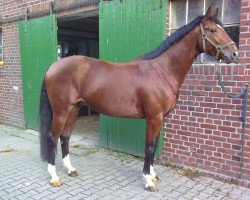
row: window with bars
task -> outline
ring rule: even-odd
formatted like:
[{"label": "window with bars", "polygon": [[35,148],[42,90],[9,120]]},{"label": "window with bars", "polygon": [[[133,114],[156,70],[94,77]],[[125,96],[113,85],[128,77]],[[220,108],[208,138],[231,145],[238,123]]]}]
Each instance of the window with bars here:
[{"label": "window with bars", "polygon": [[[219,11],[218,17],[225,25],[224,29],[236,44],[238,47],[239,45],[240,21],[240,10],[241,0],[183,0],[170,0],[170,27],[171,33],[186,24],[190,22],[200,15],[204,15],[210,5],[214,9],[218,7]],[[196,58],[196,63],[207,63],[214,62],[214,58],[204,53]]]}]

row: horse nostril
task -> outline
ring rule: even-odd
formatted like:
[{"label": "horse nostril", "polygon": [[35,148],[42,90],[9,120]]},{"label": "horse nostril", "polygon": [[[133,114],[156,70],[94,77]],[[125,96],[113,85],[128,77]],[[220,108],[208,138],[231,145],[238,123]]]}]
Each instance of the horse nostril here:
[{"label": "horse nostril", "polygon": [[233,55],[233,57],[237,58],[238,56],[238,52],[234,52]]}]

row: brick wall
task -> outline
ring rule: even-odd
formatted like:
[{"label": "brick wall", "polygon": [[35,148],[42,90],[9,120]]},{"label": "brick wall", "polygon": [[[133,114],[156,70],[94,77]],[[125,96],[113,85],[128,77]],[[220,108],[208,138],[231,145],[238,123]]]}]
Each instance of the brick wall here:
[{"label": "brick wall", "polygon": [[[218,85],[217,77],[215,75],[214,65],[193,65],[193,66],[180,90],[180,97],[175,110],[165,119],[164,130],[163,160],[180,165],[190,166],[204,170],[210,175],[215,177],[225,179],[239,179],[241,174],[240,165],[242,153],[242,133],[243,129],[242,116],[242,98],[235,99],[227,98]],[[237,65],[225,65],[221,67],[221,70],[227,91],[232,92],[239,92],[241,87],[247,82],[250,82],[250,0],[243,0],[241,5],[240,38],[240,63]],[[250,120],[250,97],[248,94],[247,125],[244,151],[242,180],[241,183],[246,185],[250,183],[250,128],[249,124]]]},{"label": "brick wall", "polygon": [[[2,25],[3,40],[4,48],[3,52],[4,56],[5,66],[0,69],[0,88],[1,93],[0,98],[0,122],[2,121],[8,124],[14,124],[17,126],[24,127],[23,115],[22,92],[22,85],[20,65],[19,41],[18,36],[18,23],[13,23],[11,24],[6,24]],[[15,87],[18,89],[14,90],[14,88]]]},{"label": "brick wall", "polygon": [[[19,25],[19,16],[23,19],[26,12],[26,8],[28,7],[30,13],[42,11],[50,9],[50,4],[51,0],[22,0],[18,1],[14,0],[7,1],[0,1],[0,28],[3,34],[3,51],[5,66],[0,68],[0,123],[12,125],[20,127],[25,127],[24,117],[23,112],[22,89],[21,66],[20,60],[19,39],[18,27]],[[86,7],[81,7],[69,10],[65,10],[61,9],[60,12],[56,13],[59,16],[68,15],[89,10],[96,9],[96,6],[87,5]],[[95,2],[88,0],[55,0],[55,8],[60,6],[69,5],[73,3],[82,2],[82,3],[89,2]],[[13,22],[6,22],[11,19]],[[16,17],[15,21],[12,19]]]}]

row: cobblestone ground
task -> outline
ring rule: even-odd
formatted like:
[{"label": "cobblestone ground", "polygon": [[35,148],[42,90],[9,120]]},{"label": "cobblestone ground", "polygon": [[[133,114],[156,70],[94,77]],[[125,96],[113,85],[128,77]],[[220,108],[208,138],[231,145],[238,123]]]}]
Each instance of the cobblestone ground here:
[{"label": "cobblestone ground", "polygon": [[139,200],[149,199],[184,200],[215,200],[219,199],[228,200],[250,200],[250,189],[230,184],[220,182],[209,178],[199,177],[192,179],[180,175],[174,170],[168,167],[156,165],[155,169],[161,179],[158,185],[159,191],[155,193],[148,192],[144,190],[144,182],[142,178],[142,172],[143,162],[133,157],[96,147],[97,141],[96,133],[84,133],[81,135],[76,131],[71,140],[71,159],[74,167],[78,169],[80,173],[78,177],[69,177],[62,165],[60,148],[58,146],[58,153],[56,161],[58,175],[59,175],[64,183],[60,188],[54,188],[49,185],[50,178],[46,170],[47,164],[42,162],[39,156],[39,148],[38,133],[30,130],[23,130],[3,125],[0,125],[0,200],[17,199],[22,200],[73,199],[71,200],[83,199],[91,200],[96,199],[110,200],[113,199],[126,200],[130,199]]}]

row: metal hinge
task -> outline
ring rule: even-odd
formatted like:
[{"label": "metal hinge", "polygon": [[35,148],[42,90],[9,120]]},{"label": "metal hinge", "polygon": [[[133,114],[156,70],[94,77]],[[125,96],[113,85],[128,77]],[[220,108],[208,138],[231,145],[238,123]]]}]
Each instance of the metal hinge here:
[{"label": "metal hinge", "polygon": [[55,0],[51,1],[50,6],[50,12],[51,20],[51,24],[50,28],[53,29],[53,17],[54,5],[54,1]]},{"label": "metal hinge", "polygon": [[159,6],[160,10],[163,6],[163,2],[164,1],[160,0],[160,8]]},{"label": "metal hinge", "polygon": [[25,33],[27,33],[27,28],[28,14],[29,12],[28,7],[27,7],[25,11]]}]

